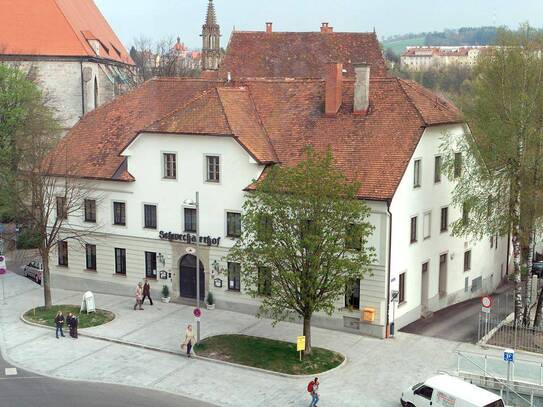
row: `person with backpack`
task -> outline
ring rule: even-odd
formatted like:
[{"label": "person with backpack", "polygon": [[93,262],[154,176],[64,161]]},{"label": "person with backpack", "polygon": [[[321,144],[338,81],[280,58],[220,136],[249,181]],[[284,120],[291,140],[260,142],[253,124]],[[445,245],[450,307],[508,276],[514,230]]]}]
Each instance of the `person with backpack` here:
[{"label": "person with backpack", "polygon": [[310,404],[309,407],[316,407],[319,400],[318,390],[319,384],[318,377],[317,377],[307,385],[307,390],[310,394],[312,399]]}]

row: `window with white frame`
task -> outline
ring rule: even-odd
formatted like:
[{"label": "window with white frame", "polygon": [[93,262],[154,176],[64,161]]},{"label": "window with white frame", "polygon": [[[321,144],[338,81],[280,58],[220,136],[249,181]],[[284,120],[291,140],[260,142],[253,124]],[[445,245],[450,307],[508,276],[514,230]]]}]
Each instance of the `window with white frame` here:
[{"label": "window with white frame", "polygon": [[170,179],[176,179],[177,177],[177,173],[176,154],[174,153],[163,153],[163,178]]},{"label": "window with white frame", "polygon": [[419,159],[414,161],[414,173],[413,184],[414,188],[417,188],[421,186],[421,160]]},{"label": "window with white frame", "polygon": [[156,229],[157,227],[157,205],[145,204],[144,207],[144,228],[151,229]]},{"label": "window with white frame", "polygon": [[206,158],[206,182],[220,182],[220,156],[215,156],[207,155]]},{"label": "window with white frame", "polygon": [[437,156],[435,157],[434,174],[434,182],[437,183],[441,182],[442,162],[442,158],[441,156]]},{"label": "window with white frame", "polygon": [[414,243],[417,242],[417,216],[415,216],[411,218],[410,225],[410,243]]},{"label": "window with white frame", "polygon": [[427,212],[424,214],[423,221],[423,238],[426,239],[430,238],[431,234],[431,212]]}]

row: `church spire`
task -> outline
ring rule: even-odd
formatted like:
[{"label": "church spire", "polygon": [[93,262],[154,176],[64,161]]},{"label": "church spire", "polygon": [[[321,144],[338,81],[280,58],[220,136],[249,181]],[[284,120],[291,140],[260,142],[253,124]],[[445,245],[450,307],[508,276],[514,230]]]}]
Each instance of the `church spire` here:
[{"label": "church spire", "polygon": [[202,52],[202,70],[218,70],[221,56],[220,49],[220,27],[217,23],[216,15],[213,0],[209,0],[205,23],[202,28],[202,37],[203,41]]}]

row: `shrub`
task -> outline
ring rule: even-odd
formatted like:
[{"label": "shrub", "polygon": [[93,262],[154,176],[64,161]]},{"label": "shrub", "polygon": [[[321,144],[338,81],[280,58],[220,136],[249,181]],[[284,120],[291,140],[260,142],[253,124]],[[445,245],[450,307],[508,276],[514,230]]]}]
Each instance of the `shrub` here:
[{"label": "shrub", "polygon": [[209,305],[213,305],[214,303],[214,298],[212,292],[208,292],[207,298],[207,302]]},{"label": "shrub", "polygon": [[169,288],[167,285],[163,285],[162,292],[163,299],[164,298],[169,298],[170,295]]},{"label": "shrub", "polygon": [[17,236],[17,249],[35,249],[39,247],[40,241],[40,234],[34,229],[28,228],[24,228],[26,229],[21,229]]}]

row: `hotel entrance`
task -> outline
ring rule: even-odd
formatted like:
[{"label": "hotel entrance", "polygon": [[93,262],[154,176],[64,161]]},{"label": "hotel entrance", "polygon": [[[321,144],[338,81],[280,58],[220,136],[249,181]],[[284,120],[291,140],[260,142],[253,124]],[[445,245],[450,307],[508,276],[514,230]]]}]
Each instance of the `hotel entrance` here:
[{"label": "hotel entrance", "polygon": [[[197,286],[196,271],[196,255],[188,254],[183,256],[179,264],[179,285],[180,283],[179,291],[180,297],[196,299]],[[204,266],[200,260],[200,298],[203,302],[205,298],[205,275]]]}]

